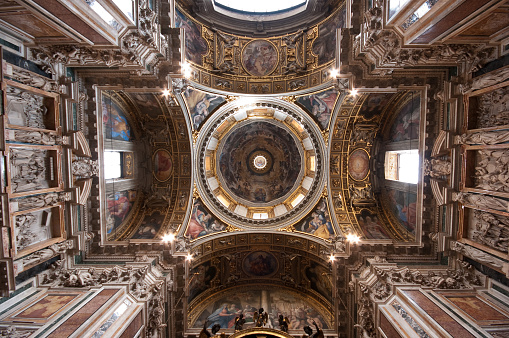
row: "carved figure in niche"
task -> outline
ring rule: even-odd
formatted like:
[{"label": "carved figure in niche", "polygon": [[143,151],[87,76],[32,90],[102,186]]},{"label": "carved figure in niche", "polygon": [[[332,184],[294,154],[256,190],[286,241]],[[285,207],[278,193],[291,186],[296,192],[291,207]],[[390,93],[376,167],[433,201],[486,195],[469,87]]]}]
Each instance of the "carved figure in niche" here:
[{"label": "carved figure in niche", "polygon": [[504,143],[509,142],[509,130],[499,130],[501,131],[478,132],[466,134],[458,135],[454,136],[454,144],[467,144],[472,145],[477,144],[490,145]]},{"label": "carved figure in niche", "polygon": [[72,162],[72,172],[74,176],[77,176],[85,178],[90,178],[96,176],[98,176],[99,172],[98,162],[90,159],[77,159]]},{"label": "carved figure in niche", "polygon": [[20,251],[31,245],[31,244],[37,240],[37,234],[33,233],[31,229],[33,225],[37,222],[37,216],[30,214],[26,214],[24,215],[20,215],[16,216],[15,221],[17,231],[16,242],[17,250]]},{"label": "carved figure in niche", "polygon": [[39,131],[19,131],[9,130],[9,139],[13,141],[24,143],[34,144],[51,145],[62,145],[64,142],[62,136],[56,135],[51,134]]},{"label": "carved figure in niche", "polygon": [[278,319],[280,330],[284,332],[288,332],[289,326],[289,320],[287,317],[283,317],[283,316],[284,315],[280,314]]},{"label": "carved figure in niche", "polygon": [[10,172],[11,176],[12,191],[15,192],[21,191],[36,190],[47,188],[45,184],[46,173],[45,158],[46,152],[42,151],[36,152],[32,150],[20,149],[13,149],[10,154],[11,166]]},{"label": "carved figure in niche", "polygon": [[49,194],[32,196],[15,200],[14,200],[17,204],[19,209],[23,210],[35,208],[40,208],[55,205],[61,202],[70,201],[71,197],[71,193],[47,193]]},{"label": "carved figure in niche", "polygon": [[316,333],[313,334],[313,329],[312,331],[311,327],[307,326],[304,327],[304,331],[309,337],[310,338],[324,338],[324,334],[315,321],[313,319],[313,325],[315,325],[316,329]]},{"label": "carved figure in niche", "polygon": [[453,242],[452,249],[477,261],[482,264],[495,268],[500,269],[504,266],[504,261],[500,260],[493,256],[482,251],[465,244],[458,242]]},{"label": "carved figure in niche", "polygon": [[246,321],[244,318],[244,315],[241,313],[237,318],[236,316],[235,323],[235,331],[239,331],[243,329],[243,326]]},{"label": "carved figure in niche", "polygon": [[495,191],[509,192],[509,150],[478,150],[478,162],[475,170],[476,188],[477,188]]},{"label": "carved figure in niche", "polygon": [[210,71],[213,73],[218,74],[233,74],[235,73],[235,69],[233,63],[230,61],[226,61],[228,60],[224,61],[216,68]]},{"label": "carved figure in niche", "polygon": [[38,251],[28,256],[24,257],[22,261],[24,266],[36,265],[45,261],[58,254],[63,253],[68,249],[72,249],[74,244],[72,240],[68,240],[63,242],[54,244],[44,249]]},{"label": "carved figure in niche", "polygon": [[477,113],[477,128],[485,128],[505,125],[509,125],[509,110],[506,103],[509,101],[509,87],[505,87],[479,96],[479,107]]},{"label": "carved figure in niche", "polygon": [[478,210],[474,210],[474,219],[476,222],[476,232],[475,230],[471,238],[482,244],[488,245],[493,248],[504,252],[508,252],[509,238],[509,219],[505,216],[488,213]]},{"label": "carved figure in niche", "polygon": [[[12,87],[8,87],[7,91],[8,109],[7,114],[9,119],[9,123],[20,126],[22,126],[42,129],[46,129],[45,118],[48,110],[44,104],[44,98],[40,96]],[[22,111],[16,111],[20,105],[22,107]]]},{"label": "carved figure in niche", "polygon": [[451,163],[448,161],[443,160],[439,159],[431,159],[431,162],[427,159],[425,159],[424,166],[424,174],[433,178],[435,178],[445,176],[449,176],[451,173]]},{"label": "carved figure in niche", "polygon": [[361,126],[356,125],[354,129],[353,130],[350,140],[351,144],[355,144],[364,142],[368,144],[372,142],[374,136],[375,130],[371,129],[362,128]]},{"label": "carved figure in niche", "polygon": [[373,195],[371,185],[367,185],[364,187],[357,187],[353,184],[350,184],[349,190],[350,192],[350,197],[352,201],[363,200],[371,200],[373,199]]},{"label": "carved figure in niche", "polygon": [[509,211],[509,201],[491,196],[487,195],[469,193],[457,192],[453,192],[452,197],[453,201],[472,206],[478,209],[492,209],[505,211]]}]

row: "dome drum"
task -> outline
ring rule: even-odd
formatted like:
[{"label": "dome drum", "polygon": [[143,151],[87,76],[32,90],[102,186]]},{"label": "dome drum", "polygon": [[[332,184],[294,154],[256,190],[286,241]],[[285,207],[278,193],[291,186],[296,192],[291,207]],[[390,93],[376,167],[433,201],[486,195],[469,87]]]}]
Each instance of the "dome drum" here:
[{"label": "dome drum", "polygon": [[309,202],[317,200],[324,184],[321,171],[323,158],[323,141],[316,126],[299,112],[288,108],[273,98],[272,102],[260,102],[243,105],[233,104],[225,106],[222,112],[217,113],[218,118],[203,127],[207,130],[202,138],[197,140],[199,161],[200,165],[199,170],[198,187],[202,197],[209,207],[227,222],[252,229],[279,226],[301,217],[308,211]]}]

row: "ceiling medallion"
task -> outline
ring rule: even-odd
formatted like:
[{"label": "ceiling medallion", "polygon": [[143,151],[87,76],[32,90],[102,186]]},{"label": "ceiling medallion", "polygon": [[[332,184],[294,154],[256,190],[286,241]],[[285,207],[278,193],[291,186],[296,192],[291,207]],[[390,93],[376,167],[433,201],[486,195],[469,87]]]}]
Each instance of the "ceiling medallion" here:
[{"label": "ceiling medallion", "polygon": [[317,202],[325,183],[323,176],[325,145],[319,129],[313,121],[294,104],[279,99],[271,98],[243,104],[243,99],[230,102],[217,111],[203,126],[197,141],[197,160],[199,164],[196,181],[200,196],[214,214],[225,222],[244,228],[277,228],[302,218]]}]

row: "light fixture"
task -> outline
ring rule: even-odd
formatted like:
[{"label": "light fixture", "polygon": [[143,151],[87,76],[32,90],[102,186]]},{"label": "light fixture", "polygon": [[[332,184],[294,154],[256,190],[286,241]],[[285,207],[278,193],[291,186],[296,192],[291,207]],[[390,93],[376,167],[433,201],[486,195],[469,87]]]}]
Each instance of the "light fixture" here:
[{"label": "light fixture", "polygon": [[168,96],[170,95],[170,91],[168,89],[164,89],[163,92],[163,96],[167,97]]},{"label": "light fixture", "polygon": [[335,260],[335,258],[334,254],[332,254],[329,256],[329,260],[332,264]]},{"label": "light fixture", "polygon": [[191,261],[193,259],[193,255],[190,253],[188,253],[186,257],[187,262],[188,261]]},{"label": "light fixture", "polygon": [[355,234],[347,234],[347,241],[348,241],[353,244],[355,244],[359,243],[360,239],[360,237]]},{"label": "light fixture", "polygon": [[350,95],[353,96],[357,96],[358,94],[358,90],[354,88],[351,90],[350,91]]},{"label": "light fixture", "polygon": [[192,74],[192,70],[190,64],[186,62],[181,65],[181,71],[183,76],[187,79],[191,78]]},{"label": "light fixture", "polygon": [[336,78],[339,74],[339,70],[335,68],[332,68],[329,73],[329,76],[332,78]]},{"label": "light fixture", "polygon": [[164,243],[173,242],[175,239],[175,235],[173,233],[170,233],[163,235],[162,240]]}]

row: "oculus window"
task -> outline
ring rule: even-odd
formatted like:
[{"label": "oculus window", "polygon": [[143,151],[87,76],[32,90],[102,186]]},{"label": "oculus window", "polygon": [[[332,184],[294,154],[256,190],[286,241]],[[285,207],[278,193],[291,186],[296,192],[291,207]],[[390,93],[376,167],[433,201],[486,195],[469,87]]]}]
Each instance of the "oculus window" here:
[{"label": "oculus window", "polygon": [[385,179],[414,184],[418,184],[419,170],[419,154],[417,149],[411,149],[413,150],[391,151],[387,151],[385,155]]},{"label": "oculus window", "polygon": [[276,1],[272,0],[245,1],[233,0],[215,0],[214,2],[215,4],[228,9],[244,12],[259,13],[268,13],[281,11],[295,8],[300,6],[306,4],[306,1],[300,0],[280,0]]}]

